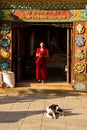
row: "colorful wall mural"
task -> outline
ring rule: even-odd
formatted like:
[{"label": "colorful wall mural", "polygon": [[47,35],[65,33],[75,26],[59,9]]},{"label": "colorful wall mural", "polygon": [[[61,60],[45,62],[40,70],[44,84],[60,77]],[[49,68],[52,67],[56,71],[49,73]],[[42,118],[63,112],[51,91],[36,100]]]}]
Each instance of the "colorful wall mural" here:
[{"label": "colorful wall mural", "polygon": [[11,32],[10,23],[8,22],[2,22],[4,23],[0,23],[0,68],[1,72],[3,70],[10,70],[11,68]]},{"label": "colorful wall mural", "polygon": [[[75,48],[74,53],[74,59],[75,57],[74,64],[74,69],[73,67],[74,71],[74,79],[76,83],[77,81],[76,87],[80,88],[78,87],[81,86],[81,87],[84,86],[84,90],[85,89],[87,77],[86,75],[87,73],[87,69],[86,65],[87,67],[86,60],[86,56],[87,58],[86,54],[87,40],[87,28],[86,24],[87,24],[86,22],[75,22],[74,25],[74,32],[75,30],[74,37],[74,50]],[[85,87],[84,85],[85,83]]]}]

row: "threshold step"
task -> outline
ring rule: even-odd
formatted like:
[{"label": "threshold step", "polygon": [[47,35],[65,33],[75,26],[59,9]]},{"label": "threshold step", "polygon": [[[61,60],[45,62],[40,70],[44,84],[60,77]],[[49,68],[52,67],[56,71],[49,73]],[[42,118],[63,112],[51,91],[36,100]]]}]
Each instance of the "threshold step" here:
[{"label": "threshold step", "polygon": [[14,94],[18,95],[22,95],[35,94],[57,94],[58,95],[62,94],[65,95],[63,94],[68,95],[74,94],[72,95],[79,94],[86,94],[87,96],[87,92],[80,91],[76,91],[73,89],[66,89],[52,88],[46,88],[36,87],[38,88],[34,87],[36,88],[32,87],[18,87],[16,88],[0,88],[0,94],[7,94],[8,95],[9,94],[14,95]]},{"label": "threshold step", "polygon": [[35,88],[39,87],[40,89],[40,87],[45,88],[58,88],[63,89],[61,88],[68,89],[72,89],[73,88],[72,84],[64,83],[16,83],[16,87],[35,87]]}]

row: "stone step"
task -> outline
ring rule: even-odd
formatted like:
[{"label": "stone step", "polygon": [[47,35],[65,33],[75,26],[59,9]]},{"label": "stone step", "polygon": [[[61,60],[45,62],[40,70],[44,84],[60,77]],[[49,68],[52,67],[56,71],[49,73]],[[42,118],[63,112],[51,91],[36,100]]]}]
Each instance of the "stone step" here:
[{"label": "stone step", "polygon": [[78,94],[86,94],[87,96],[87,92],[85,91],[77,91],[72,88],[73,89],[68,89],[70,88],[66,89],[62,88],[63,89],[57,88],[45,88],[41,87],[43,88],[39,87],[18,87],[14,88],[0,88],[0,94],[7,94],[8,95],[9,94],[14,95],[14,94],[18,95],[22,95],[35,94],[63,94],[64,96],[64,94],[68,95],[72,95],[73,93],[73,95]]},{"label": "stone step", "polygon": [[37,87],[41,88],[39,87],[44,88],[57,88],[64,89],[62,88],[68,89],[72,89],[73,88],[72,84],[68,83],[16,83],[16,87],[33,87],[37,88]]},{"label": "stone step", "polygon": [[29,83],[25,82],[27,83],[23,82],[25,83],[16,83],[16,86],[13,88],[5,88],[7,87],[3,88],[0,88],[0,93],[9,94],[20,94],[18,95],[23,94],[54,94],[67,93],[65,94],[70,93],[68,94],[75,93],[80,93],[84,94],[85,92],[87,95],[87,91],[76,90],[74,89],[72,84],[66,83],[42,83],[44,84],[40,83]]},{"label": "stone step", "polygon": [[61,91],[73,91],[73,89],[66,89],[52,88],[45,88],[41,87],[43,88],[39,87],[18,87],[16,88],[0,88],[0,93],[7,94],[56,94],[60,92]]},{"label": "stone step", "polygon": [[43,93],[56,93],[56,91],[61,90],[73,90],[73,86],[71,84],[65,83],[27,83],[23,82],[25,83],[16,83],[15,87],[13,88],[0,88],[0,93],[5,93],[10,94],[8,93],[13,94],[28,94]]}]

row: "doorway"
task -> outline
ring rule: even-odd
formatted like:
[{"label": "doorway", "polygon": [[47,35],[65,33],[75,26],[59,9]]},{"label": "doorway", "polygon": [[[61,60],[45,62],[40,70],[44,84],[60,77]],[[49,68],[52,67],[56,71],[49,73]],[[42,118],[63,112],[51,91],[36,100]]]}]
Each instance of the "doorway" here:
[{"label": "doorway", "polygon": [[[13,28],[13,63],[13,71],[15,72],[16,78],[16,82],[36,82],[35,77],[35,62],[36,58],[35,55],[37,47],[39,47],[39,44],[41,41],[45,43],[45,48],[46,46],[49,50],[49,57],[47,66],[48,70],[48,80],[47,82],[57,83],[58,82],[70,82],[71,78],[71,50],[70,52],[71,44],[71,28],[63,27],[63,28],[60,26],[57,27],[53,25],[48,24],[46,25],[34,25],[34,24],[32,25],[27,27],[25,26],[21,27]],[[66,73],[65,68],[67,66],[68,66],[68,70]],[[56,47],[52,45],[55,44],[56,46]],[[69,58],[68,56],[69,54]]]}]

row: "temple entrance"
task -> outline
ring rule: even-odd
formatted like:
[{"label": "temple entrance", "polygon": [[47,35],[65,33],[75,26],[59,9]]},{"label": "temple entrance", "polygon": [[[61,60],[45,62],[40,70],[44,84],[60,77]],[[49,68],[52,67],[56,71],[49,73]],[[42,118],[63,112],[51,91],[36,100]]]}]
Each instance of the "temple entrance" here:
[{"label": "temple entrance", "polygon": [[45,45],[49,50],[49,57],[47,66],[48,70],[48,83],[50,82],[54,83],[61,82],[67,82],[69,83],[71,79],[71,69],[70,71],[71,66],[70,64],[71,56],[70,47],[71,49],[70,43],[71,45],[71,29],[66,27],[59,27],[52,25],[41,25],[37,24],[39,25],[33,25],[26,27],[27,26],[20,27],[20,26],[16,28],[17,27],[13,27],[13,71],[15,72],[16,78],[16,82],[37,82],[35,79],[35,62],[36,58],[35,55],[37,47],[39,47],[39,44],[41,41],[45,43]]}]

